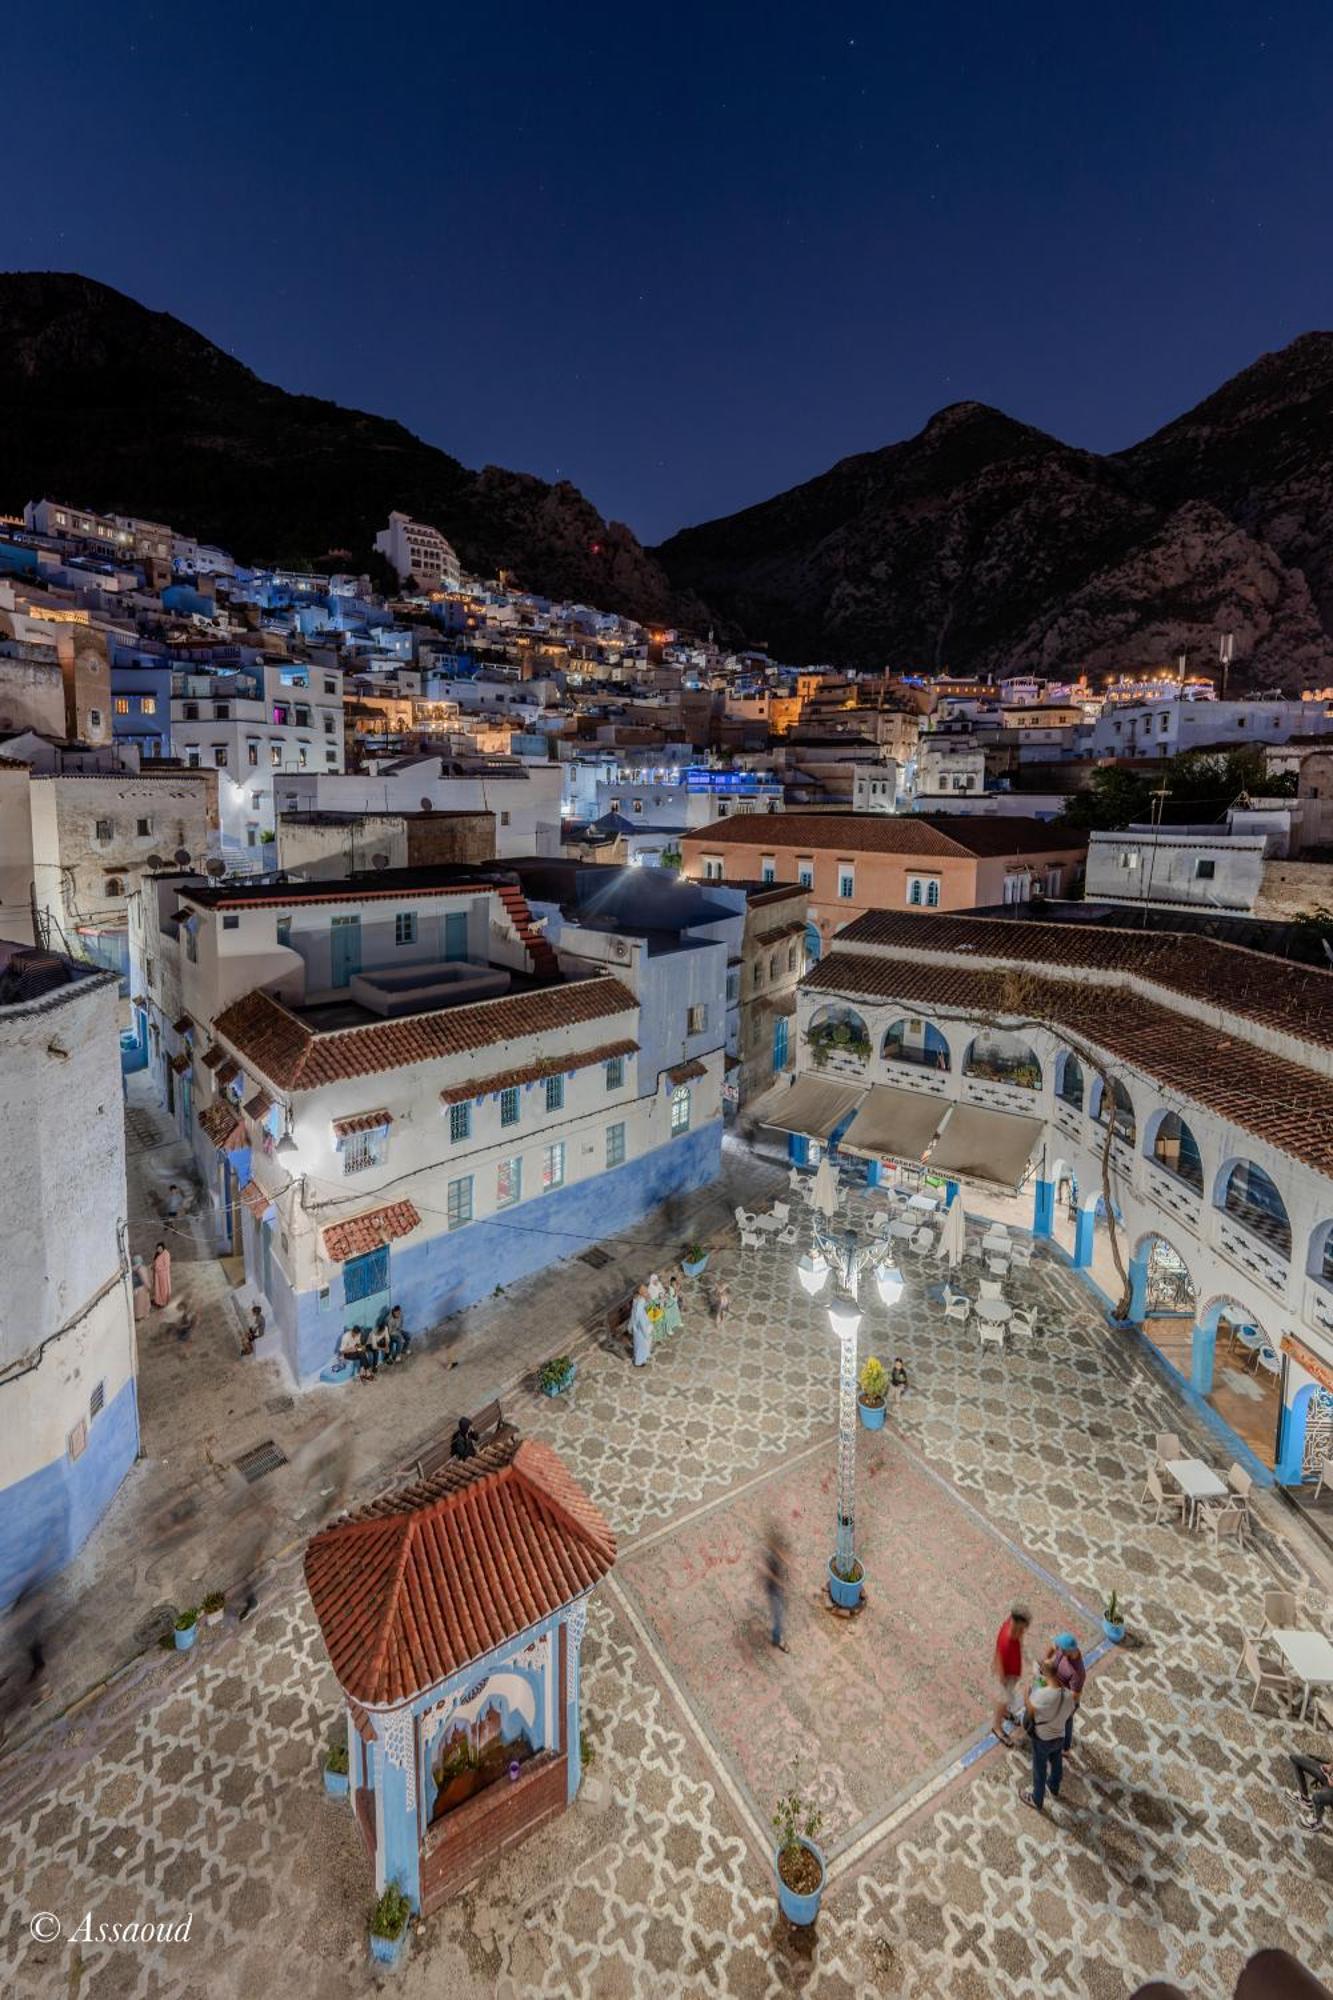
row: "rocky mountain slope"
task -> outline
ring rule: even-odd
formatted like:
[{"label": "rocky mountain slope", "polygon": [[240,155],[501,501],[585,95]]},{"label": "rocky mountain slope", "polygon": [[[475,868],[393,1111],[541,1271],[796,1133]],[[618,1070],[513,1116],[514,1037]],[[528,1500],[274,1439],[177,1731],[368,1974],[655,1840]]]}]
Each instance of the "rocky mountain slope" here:
[{"label": "rocky mountain slope", "polygon": [[846,460],[812,481],[740,513],[681,532],[655,551],[673,582],[795,656],[969,671],[1142,668],[1171,663],[1182,648],[1199,671],[1215,663],[1218,633],[1235,634],[1234,691],[1279,685],[1292,689],[1333,684],[1333,335],[1311,334],[1255,364],[1183,418],[1131,450],[1108,458],[1078,451],[982,405],[965,403],[942,410],[914,439]]},{"label": "rocky mountain slope", "polygon": [[485,575],[508,566],[525,586],[651,619],[699,610],[675,604],[663,573],[626,526],[607,523],[576,487],[490,466],[474,472],[395,422],[271,386],[178,319],[148,310],[111,288],[70,273],[0,273],[0,509],[17,512],[28,499],[53,494],[85,506],[160,519],[248,558],[304,563],[343,549],[360,565],[393,506],[436,524],[451,537],[466,567]]}]

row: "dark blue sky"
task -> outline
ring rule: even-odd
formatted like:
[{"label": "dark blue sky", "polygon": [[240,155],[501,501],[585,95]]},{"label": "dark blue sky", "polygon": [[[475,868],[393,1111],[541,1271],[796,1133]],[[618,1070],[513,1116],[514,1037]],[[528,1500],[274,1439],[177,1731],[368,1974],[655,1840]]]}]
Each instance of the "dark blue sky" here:
[{"label": "dark blue sky", "polygon": [[961,0],[953,4],[599,4],[290,4],[72,0],[55,19],[23,8],[4,26],[6,199],[0,209],[0,268],[76,268],[184,318],[275,382],[395,416],[473,465],[491,460],[571,480],[647,540],[771,494],[846,455],[911,434],[941,404],[972,396],[1094,449],[1132,443],[1265,350],[1333,320],[1332,5],[1180,0],[1083,5]]}]

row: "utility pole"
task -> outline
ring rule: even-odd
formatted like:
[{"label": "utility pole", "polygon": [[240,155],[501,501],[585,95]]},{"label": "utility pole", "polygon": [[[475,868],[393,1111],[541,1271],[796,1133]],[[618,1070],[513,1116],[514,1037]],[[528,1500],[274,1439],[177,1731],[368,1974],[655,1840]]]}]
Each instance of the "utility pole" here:
[{"label": "utility pole", "polygon": [[1170,797],[1170,787],[1164,784],[1155,789],[1151,795],[1153,801],[1150,818],[1150,824],[1154,837],[1151,846],[1149,868],[1145,873],[1143,892],[1141,900],[1141,928],[1146,929],[1146,918],[1157,848],[1157,837],[1160,832],[1161,820],[1165,802]]},{"label": "utility pole", "polygon": [[1218,649],[1220,672],[1220,699],[1226,700],[1230,666],[1232,662],[1234,646],[1234,633],[1226,633],[1219,636]]}]

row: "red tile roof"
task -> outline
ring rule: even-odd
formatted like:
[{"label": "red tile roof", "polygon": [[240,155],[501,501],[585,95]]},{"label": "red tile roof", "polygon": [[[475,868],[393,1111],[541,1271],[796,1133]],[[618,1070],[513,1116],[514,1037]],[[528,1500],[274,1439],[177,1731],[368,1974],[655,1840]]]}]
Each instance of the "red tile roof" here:
[{"label": "red tile roof", "polygon": [[739,814],[682,834],[682,842],[694,849],[731,845],[755,846],[773,852],[882,853],[909,856],[988,858],[1085,850],[1087,834],[1024,817],[982,818],[965,814],[785,813],[774,815]]},{"label": "red tile roof", "polygon": [[387,1109],[381,1109],[333,1121],[333,1130],[336,1137],[340,1139],[362,1132],[385,1129],[394,1122],[392,1115]]},{"label": "red tile roof", "polygon": [[191,1068],[192,1060],[191,1054],[186,1050],[172,1055],[169,1059],[173,1071],[178,1075],[183,1075]]},{"label": "red tile roof", "polygon": [[239,1190],[239,1198],[248,1208],[257,1222],[261,1222],[270,1205],[270,1198],[257,1182],[252,1179],[245,1182]]},{"label": "red tile roof", "polygon": [[1061,1029],[1120,1059],[1323,1174],[1333,1175],[1333,1080],[1201,1021],[1120,987],[1045,976],[960,963],[957,958],[943,964],[915,963],[902,958],[834,950],[803,981],[803,990],[898,1002],[916,1012],[956,1017],[979,1013],[1038,1020],[1058,1035]]},{"label": "red tile roof", "polygon": [[173,1024],[173,1030],[178,1035],[192,1034],[194,1030],[194,1024],[190,1016],[186,1014],[178,1018]]},{"label": "red tile roof", "polygon": [[512,1438],[488,1447],[470,1461],[451,1462],[431,1479],[384,1497],[357,1514],[322,1530],[307,1546],[304,1575],[334,1672],[349,1697],[372,1706],[399,1705],[476,1662],[588,1592],[614,1565],[616,1544],[610,1526],[548,1444]]},{"label": "red tile roof", "polygon": [[316,1033],[267,992],[254,991],[219,1014],[213,1028],[235,1048],[249,1070],[261,1074],[284,1090],[307,1090],[355,1076],[375,1074],[443,1057],[463,1054],[524,1037],[546,1035],[564,1028],[637,1010],[634,993],[612,975],[602,975],[553,987],[327,1033]]},{"label": "red tile roof", "polygon": [[409,1233],[421,1224],[421,1216],[412,1203],[401,1201],[325,1228],[323,1232],[324,1250],[330,1259],[340,1262],[365,1254]]},{"label": "red tile roof", "polygon": [[233,1058],[228,1058],[217,1068],[215,1079],[218,1088],[224,1088],[234,1082],[241,1074],[241,1065]]},{"label": "red tile roof", "polygon": [[218,1100],[199,1113],[198,1122],[201,1128],[219,1150],[230,1150],[232,1146],[245,1144],[245,1131],[238,1118],[235,1106],[224,1100]]},{"label": "red tile roof", "polygon": [[788,923],[757,934],[755,942],[762,948],[767,948],[784,941],[804,935],[806,926],[804,920],[795,920]]},{"label": "red tile roof", "polygon": [[674,1087],[707,1075],[706,1065],[695,1058],[685,1063],[665,1072]]},{"label": "red tile roof", "polygon": [[244,1109],[247,1115],[255,1121],[264,1119],[273,1106],[273,1100],[267,1091],[261,1089],[245,1102]]},{"label": "red tile roof", "polygon": [[1333,973],[1278,961],[1270,956],[1196,935],[1066,923],[1050,923],[922,912],[870,910],[844,928],[833,941],[838,952],[866,946],[907,948],[913,954],[958,955],[1047,968],[1056,973],[1071,969],[1133,976],[1190,1000],[1202,1000],[1324,1048],[1333,1046]]},{"label": "red tile roof", "polygon": [[626,1040],[602,1045],[594,1049],[564,1056],[541,1058],[528,1065],[450,1087],[440,1092],[440,1101],[446,1104],[478,1099],[496,1092],[555,1075],[565,1075],[582,1068],[594,1066],[615,1058],[638,1054],[640,1045],[636,1041]]},{"label": "red tile roof", "polygon": [[215,1043],[200,1058],[203,1067],[209,1070],[216,1070],[226,1058],[227,1051]]}]

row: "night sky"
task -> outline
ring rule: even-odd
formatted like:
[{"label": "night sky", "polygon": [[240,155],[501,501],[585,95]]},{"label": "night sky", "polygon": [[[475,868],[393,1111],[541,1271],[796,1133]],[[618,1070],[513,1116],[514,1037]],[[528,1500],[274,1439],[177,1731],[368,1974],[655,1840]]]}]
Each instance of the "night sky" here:
[{"label": "night sky", "polygon": [[647,541],[766,496],[856,452],[911,434],[943,403],[977,397],[1077,443],[1108,450],[1144,436],[1265,350],[1332,320],[1333,5],[1156,0],[1156,4],[821,4],[518,5],[216,4],[73,1],[58,12],[13,7],[5,23],[0,268],[78,269],[188,321],[274,382],[394,416],[462,458],[567,477]]}]

